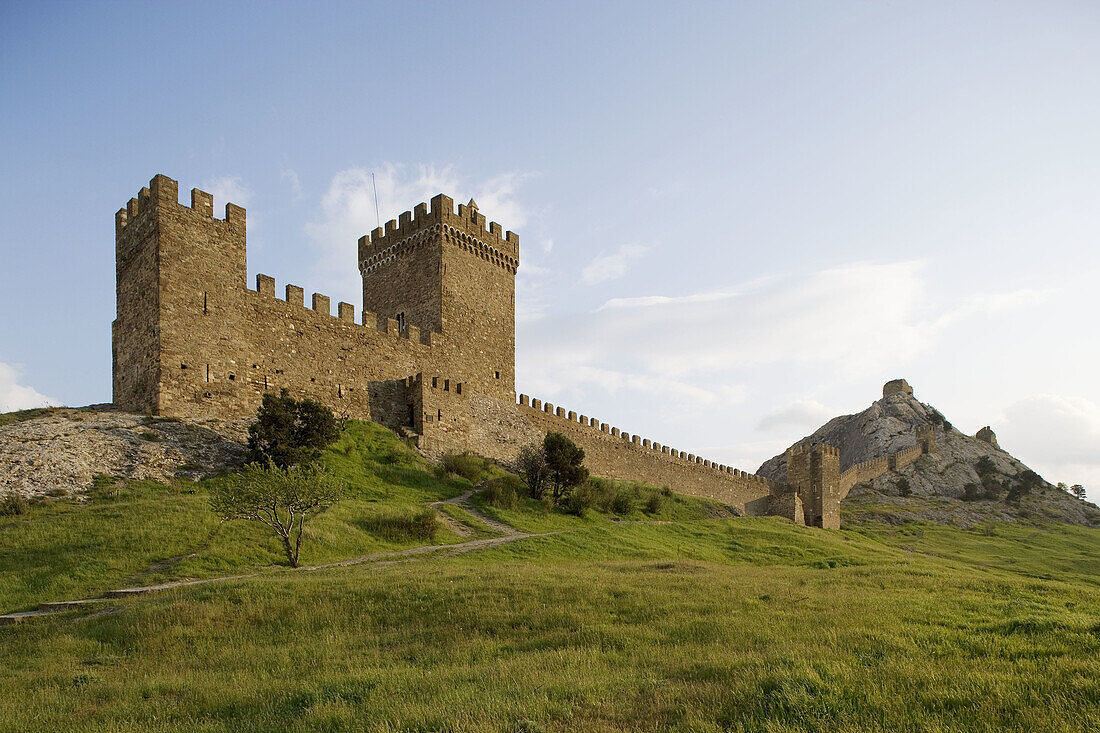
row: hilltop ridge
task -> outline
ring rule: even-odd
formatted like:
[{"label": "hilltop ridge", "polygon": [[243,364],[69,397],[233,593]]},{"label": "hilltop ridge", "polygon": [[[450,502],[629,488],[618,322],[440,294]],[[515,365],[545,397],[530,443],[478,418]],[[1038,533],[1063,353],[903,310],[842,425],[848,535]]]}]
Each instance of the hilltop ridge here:
[{"label": "hilltop ridge", "polygon": [[[893,380],[884,386],[884,396],[862,412],[834,417],[810,435],[794,443],[824,443],[839,448],[842,471],[860,463],[892,454],[914,446],[916,430],[931,427],[936,431],[936,449],[904,467],[855,484],[843,501],[842,508],[859,519],[871,516],[890,522],[918,519],[960,523],[967,527],[990,518],[1005,521],[1052,520],[1087,526],[1100,526],[1100,508],[1078,499],[1044,481],[1016,503],[1005,501],[1008,490],[1029,467],[998,445],[994,431],[986,425],[973,437],[960,432],[935,406],[918,401],[906,380]],[[756,474],[779,481],[787,475],[786,457],[785,452],[765,461]],[[983,498],[966,501],[968,485],[979,487]],[[978,462],[984,458],[992,463],[992,470],[979,475]],[[996,498],[985,497],[986,486],[999,493]]]}]

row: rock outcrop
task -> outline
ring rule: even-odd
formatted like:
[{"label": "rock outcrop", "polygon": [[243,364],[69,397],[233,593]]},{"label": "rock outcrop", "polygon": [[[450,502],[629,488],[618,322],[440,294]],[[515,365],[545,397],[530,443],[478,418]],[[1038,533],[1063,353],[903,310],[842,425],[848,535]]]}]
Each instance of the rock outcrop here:
[{"label": "rock outcrop", "polygon": [[[855,485],[841,504],[847,518],[859,505],[881,504],[864,513],[890,522],[917,519],[957,523],[968,526],[990,518],[1010,521],[1031,520],[1052,520],[1100,527],[1100,510],[1043,481],[1016,502],[1005,501],[1009,491],[1030,468],[999,447],[991,429],[985,428],[974,438],[956,430],[938,409],[917,400],[906,380],[893,380],[884,386],[884,397],[860,413],[836,417],[797,443],[820,442],[840,448],[841,472],[855,464],[892,454],[915,445],[917,428],[931,425],[936,431],[936,450],[899,470],[891,470],[870,481]],[[781,453],[765,462],[756,473],[779,482],[786,478],[786,455]]]},{"label": "rock outcrop", "polygon": [[35,411],[34,416],[0,425],[0,497],[13,492],[29,498],[45,495],[78,494],[90,488],[97,474],[128,478],[166,481],[175,477],[198,479],[242,465],[247,452],[245,444],[247,421],[188,421],[159,418],[117,411],[108,405],[80,409],[64,408]]}]

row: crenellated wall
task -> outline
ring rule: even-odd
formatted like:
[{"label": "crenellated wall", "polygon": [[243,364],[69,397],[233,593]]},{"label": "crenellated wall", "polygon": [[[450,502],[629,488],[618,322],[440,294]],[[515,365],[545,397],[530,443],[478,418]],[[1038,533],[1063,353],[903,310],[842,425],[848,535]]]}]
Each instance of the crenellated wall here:
[{"label": "crenellated wall", "polygon": [[669,486],[678,491],[716,499],[736,507],[748,515],[776,514],[772,498],[787,491],[786,485],[627,433],[598,420],[521,394],[517,408],[542,432],[561,432],[586,451],[585,464],[594,475],[620,479],[634,479],[660,486]]},{"label": "crenellated wall", "polygon": [[255,291],[245,287],[245,211],[229,203],[224,221],[213,216],[210,194],[193,189],[191,207],[179,204],[177,182],[159,175],[116,216],[118,313],[114,326],[114,402],[136,411],[194,417],[248,416],[254,413],[264,392],[288,388],[294,395],[313,397],[339,414],[367,418],[395,428],[407,424],[405,378],[424,370],[462,382],[488,379],[481,364],[469,358],[468,343],[449,334],[426,332],[409,322],[401,330],[396,319],[365,310],[357,323],[354,306],[341,301],[333,315],[330,297],[315,292],[306,306],[303,289],[289,283],[280,298],[274,278],[258,274]]},{"label": "crenellated wall", "polygon": [[892,470],[899,470],[913,463],[922,455],[935,452],[936,442],[935,429],[931,426],[921,426],[915,432],[916,444],[892,454],[853,465],[839,475],[840,499],[846,497],[854,485],[874,479]]},{"label": "crenellated wall", "polygon": [[114,401],[129,410],[181,417],[245,417],[253,415],[264,393],[286,388],[296,397],[312,397],[339,415],[377,421],[415,440],[421,448],[433,454],[469,450],[507,462],[550,431],[565,433],[586,451],[586,464],[596,476],[639,480],[722,501],[748,514],[779,514],[799,523],[832,507],[811,487],[800,490],[628,433],[588,417],[514,393],[514,277],[519,264],[519,237],[482,217],[473,201],[454,210],[453,200],[440,194],[359,240],[359,265],[363,279],[364,310],[357,322],[353,304],[338,302],[335,315],[328,295],[312,293],[307,305],[302,287],[287,283],[280,294],[274,278],[258,274],[254,291],[246,285],[245,209],[227,203],[224,220],[214,217],[211,195],[193,188],[190,206],[179,203],[177,181],[159,175],[116,215],[117,317],[113,325]]}]

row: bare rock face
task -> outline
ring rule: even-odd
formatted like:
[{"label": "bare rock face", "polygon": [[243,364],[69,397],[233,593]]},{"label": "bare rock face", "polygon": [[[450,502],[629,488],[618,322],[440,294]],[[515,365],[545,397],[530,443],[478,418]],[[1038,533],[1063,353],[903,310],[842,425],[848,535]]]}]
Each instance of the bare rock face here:
[{"label": "bare rock face", "polygon": [[[854,464],[881,457],[915,445],[915,428],[932,425],[936,432],[936,452],[922,456],[912,464],[854,487],[841,507],[850,506],[858,502],[888,504],[876,516],[898,522],[907,519],[953,522],[969,527],[987,519],[1018,521],[1023,516],[1100,527],[1100,510],[1044,482],[1015,504],[1005,503],[1007,491],[1028,467],[998,446],[989,428],[979,431],[979,437],[971,437],[957,430],[931,405],[921,403],[912,396],[912,390],[904,380],[893,380],[884,387],[885,396],[858,414],[835,417],[812,434],[795,443],[818,442],[836,446],[840,450],[841,472]],[[784,453],[767,460],[756,473],[781,482],[786,479],[786,458]],[[979,486],[984,498],[976,501],[963,501],[969,485]],[[994,470],[979,477],[978,461],[986,457]],[[999,499],[984,499],[985,486],[1001,490]],[[988,440],[980,437],[984,430],[988,430]]]},{"label": "bare rock face", "polygon": [[66,408],[51,409],[38,416],[0,426],[0,497],[12,492],[30,498],[51,493],[78,494],[90,488],[96,474],[163,481],[176,477],[199,479],[242,465],[246,455],[247,421],[179,420],[152,417],[117,411],[108,405],[80,409]]}]

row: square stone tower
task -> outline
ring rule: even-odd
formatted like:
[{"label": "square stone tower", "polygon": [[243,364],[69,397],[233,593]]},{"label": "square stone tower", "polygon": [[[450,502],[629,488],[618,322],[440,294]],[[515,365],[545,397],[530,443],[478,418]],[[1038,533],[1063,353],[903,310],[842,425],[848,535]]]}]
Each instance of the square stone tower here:
[{"label": "square stone tower", "polygon": [[[113,402],[123,409],[154,414],[188,414],[189,408],[179,404],[188,388],[224,402],[233,400],[236,385],[225,381],[224,367],[246,328],[239,304],[246,286],[245,209],[226,203],[224,220],[214,218],[212,195],[193,188],[190,207],[178,203],[178,182],[159,174],[116,214],[116,316],[113,327]],[[219,379],[212,379],[211,362],[215,363]]]},{"label": "square stone tower", "polygon": [[815,443],[794,446],[787,451],[787,483],[796,490],[802,504],[806,525],[834,529],[840,529],[839,450],[833,446]]},{"label": "square stone tower", "polygon": [[442,347],[445,372],[496,397],[515,401],[515,276],[519,263],[519,237],[494,222],[488,224],[473,200],[455,213],[453,199],[441,194],[431,199],[431,207],[421,204],[359,240],[359,266],[363,280],[363,311],[396,320],[402,333],[413,325],[425,333],[441,334],[443,339],[432,339],[432,348]]}]

